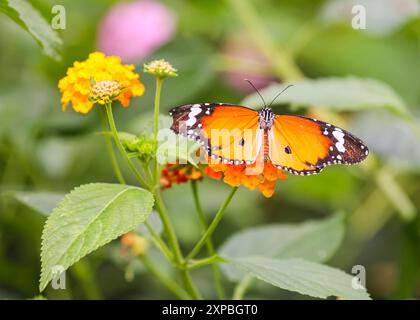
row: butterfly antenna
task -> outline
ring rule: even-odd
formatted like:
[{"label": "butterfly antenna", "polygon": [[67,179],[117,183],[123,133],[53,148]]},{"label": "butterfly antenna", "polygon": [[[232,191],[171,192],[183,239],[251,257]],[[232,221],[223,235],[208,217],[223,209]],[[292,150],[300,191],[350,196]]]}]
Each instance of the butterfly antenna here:
[{"label": "butterfly antenna", "polygon": [[260,97],[262,100],[264,104],[264,108],[265,107],[267,106],[265,101],[263,97],[262,96],[259,91],[249,79],[244,79],[244,81],[248,82],[254,89]]},{"label": "butterfly antenna", "polygon": [[285,91],[289,88],[295,85],[291,84],[289,85],[282,90],[281,92],[277,94],[271,102],[269,106],[270,107],[279,96]]}]

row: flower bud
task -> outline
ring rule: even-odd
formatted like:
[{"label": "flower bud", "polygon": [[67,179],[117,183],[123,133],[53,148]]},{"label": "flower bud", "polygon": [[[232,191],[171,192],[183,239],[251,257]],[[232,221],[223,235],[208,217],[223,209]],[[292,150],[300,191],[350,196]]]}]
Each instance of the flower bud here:
[{"label": "flower bud", "polygon": [[177,69],[176,69],[168,62],[163,59],[159,59],[161,60],[156,60],[149,62],[151,63],[144,64],[144,72],[147,73],[154,75],[159,78],[161,78],[172,77],[177,76]]}]

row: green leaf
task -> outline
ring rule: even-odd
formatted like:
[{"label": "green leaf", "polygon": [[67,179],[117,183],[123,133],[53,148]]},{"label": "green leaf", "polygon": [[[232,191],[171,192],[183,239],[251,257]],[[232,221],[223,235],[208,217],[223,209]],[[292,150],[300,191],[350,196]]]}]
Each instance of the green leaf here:
[{"label": "green leaf", "polygon": [[32,5],[28,1],[22,0],[0,0],[0,10],[7,15],[23,28],[31,34],[31,35],[43,49],[45,54],[56,60],[61,60],[60,50],[61,52],[62,41],[56,32],[52,29],[50,25]]},{"label": "green leaf", "polygon": [[49,215],[51,212],[64,197],[64,194],[59,193],[43,192],[14,192],[9,194],[18,201],[30,208],[44,215]]},{"label": "green leaf", "polygon": [[299,259],[284,259],[280,260],[255,256],[250,257],[230,259],[226,261],[231,263],[261,280],[283,289],[314,297],[323,298],[334,296],[346,299],[355,299],[360,300],[371,299],[365,288],[355,289],[352,286],[353,277],[340,270],[324,265]]},{"label": "green leaf", "polygon": [[[219,251],[220,255],[226,258],[234,258],[259,255],[258,256],[281,258],[300,258],[317,262],[323,262],[328,260],[335,252],[338,248],[344,236],[343,214],[337,214],[333,216],[321,221],[306,222],[301,224],[289,224],[261,226],[245,230],[233,235],[224,243]],[[230,280],[235,281],[241,280],[245,274],[230,264],[222,264],[222,269]]]},{"label": "green leaf", "polygon": [[[352,77],[346,78],[326,78],[314,80],[307,80],[297,81],[293,83],[294,86],[289,88],[276,99],[275,104],[289,104],[293,107],[312,107],[327,108],[338,111],[357,111],[367,109],[385,108],[403,117],[409,118],[409,112],[403,101],[395,92],[391,87],[377,80]],[[269,101],[291,83],[285,83],[283,84],[273,84],[259,92]],[[255,107],[263,105],[260,98],[256,93],[247,97],[243,102],[244,105]]]},{"label": "green leaf", "polygon": [[146,220],[152,210],[154,200],[151,193],[141,188],[124,185],[100,183],[81,185],[69,193],[61,203],[57,206],[49,217],[44,227],[42,239],[40,291],[43,291],[53,276],[52,269],[56,266],[60,266],[66,269],[86,255],[121,235],[133,229]]}]

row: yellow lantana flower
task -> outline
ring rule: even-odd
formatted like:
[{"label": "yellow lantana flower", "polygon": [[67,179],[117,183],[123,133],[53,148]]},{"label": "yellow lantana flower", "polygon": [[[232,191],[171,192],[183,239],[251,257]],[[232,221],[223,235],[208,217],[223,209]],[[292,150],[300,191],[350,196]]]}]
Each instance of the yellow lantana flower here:
[{"label": "yellow lantana flower", "polygon": [[72,67],[68,68],[66,76],[59,81],[58,86],[62,94],[61,103],[64,112],[70,102],[75,112],[87,113],[92,109],[94,102],[89,100],[91,89],[91,78],[98,82],[106,80],[118,81],[120,86],[127,89],[116,97],[124,107],[128,107],[131,96],[141,96],[144,92],[144,86],[139,79],[139,75],[134,72],[134,65],[122,64],[120,57],[110,56],[106,56],[100,52],[95,52],[90,54],[87,60],[80,62],[76,61]]}]

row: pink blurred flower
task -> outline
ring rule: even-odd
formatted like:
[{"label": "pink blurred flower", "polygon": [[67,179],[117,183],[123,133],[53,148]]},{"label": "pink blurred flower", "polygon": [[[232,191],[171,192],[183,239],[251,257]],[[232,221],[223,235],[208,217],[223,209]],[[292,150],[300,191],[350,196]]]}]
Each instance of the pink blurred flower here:
[{"label": "pink blurred flower", "polygon": [[255,92],[254,90],[244,79],[250,80],[258,89],[265,87],[273,81],[273,77],[269,75],[269,66],[264,56],[255,48],[249,45],[249,39],[241,33],[229,39],[223,50],[223,53],[226,58],[230,60],[235,60],[239,62],[237,70],[233,68],[232,69],[223,73],[224,80],[231,86],[242,92],[247,93]]},{"label": "pink blurred flower", "polygon": [[171,12],[162,4],[157,1],[151,0],[144,0],[118,4],[110,9],[100,24],[98,36],[98,49],[108,55],[113,55],[120,56],[123,61],[134,63],[138,62],[169,41],[174,33],[175,25],[175,19]]}]

